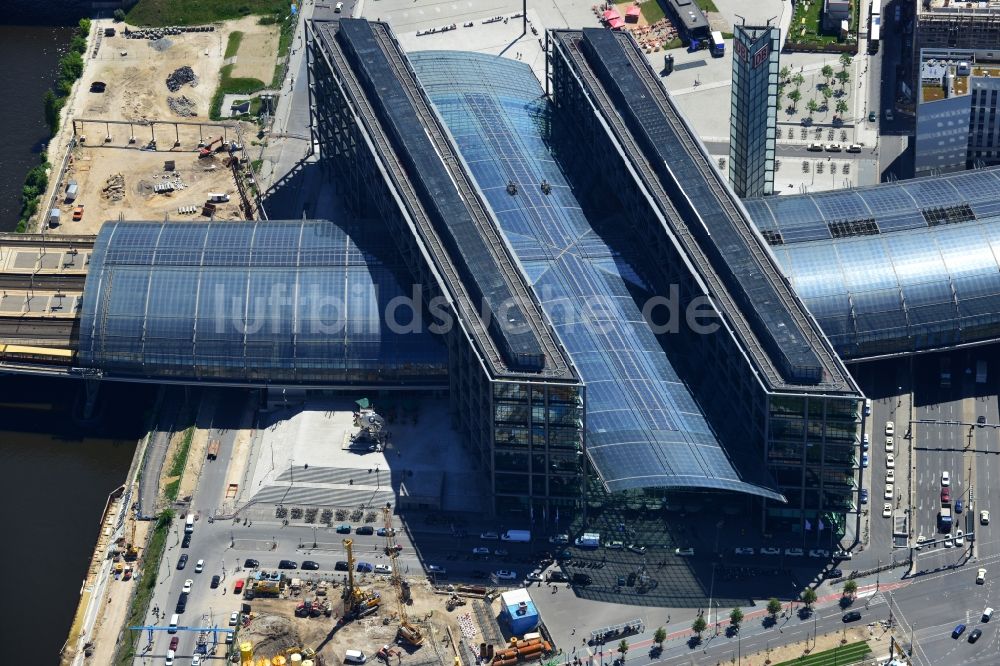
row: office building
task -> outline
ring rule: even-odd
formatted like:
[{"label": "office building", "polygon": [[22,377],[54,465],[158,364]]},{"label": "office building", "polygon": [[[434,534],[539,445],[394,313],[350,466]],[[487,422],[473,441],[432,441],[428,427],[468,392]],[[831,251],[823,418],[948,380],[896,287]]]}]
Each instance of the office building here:
[{"label": "office building", "polygon": [[774,194],[775,149],[777,126],[777,101],[779,72],[780,32],[778,27],[737,24],[734,28],[733,50],[730,135],[729,182],[738,197],[753,197]]}]

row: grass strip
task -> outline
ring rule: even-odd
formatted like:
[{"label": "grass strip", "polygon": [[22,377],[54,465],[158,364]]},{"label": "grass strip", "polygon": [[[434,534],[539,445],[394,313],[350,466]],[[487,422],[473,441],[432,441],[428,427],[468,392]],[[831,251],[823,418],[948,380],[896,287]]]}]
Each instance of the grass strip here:
[{"label": "grass strip", "polygon": [[190,25],[199,25],[240,18],[251,15],[284,15],[289,12],[290,0],[140,0],[126,14],[126,21],[131,25],[156,27]]},{"label": "grass strip", "polygon": [[832,649],[781,662],[774,666],[831,666],[838,664],[844,666],[858,662],[872,652],[866,641],[856,642],[838,646]]},{"label": "grass strip", "polygon": [[236,55],[241,44],[244,34],[242,31],[233,31],[229,35],[225,52],[224,58],[228,59]]}]

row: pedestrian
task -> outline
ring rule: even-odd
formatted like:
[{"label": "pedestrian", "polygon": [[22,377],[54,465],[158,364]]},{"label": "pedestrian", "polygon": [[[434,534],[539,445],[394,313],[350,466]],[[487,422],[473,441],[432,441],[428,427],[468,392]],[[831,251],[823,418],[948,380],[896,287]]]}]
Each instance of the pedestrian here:
[{"label": "pedestrian", "polygon": [[575,635],[576,628],[574,627],[573,626],[571,633],[571,635]]}]

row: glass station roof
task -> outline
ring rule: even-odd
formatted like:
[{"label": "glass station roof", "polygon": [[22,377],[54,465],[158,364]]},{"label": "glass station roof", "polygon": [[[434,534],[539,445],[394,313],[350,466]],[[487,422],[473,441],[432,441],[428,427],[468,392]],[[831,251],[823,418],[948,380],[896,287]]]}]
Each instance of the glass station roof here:
[{"label": "glass station roof", "polygon": [[[635,301],[646,286],[615,248],[614,231],[589,222],[542,139],[549,112],[541,87],[527,65],[502,58],[465,52],[417,52],[409,56],[416,73],[445,122],[496,217],[510,247],[586,385],[586,420],[588,455],[610,491],[647,487],[694,487],[732,490],[776,498],[780,497],[723,450],[702,411],[678,376]],[[516,195],[508,192],[510,182],[516,184]]]}]

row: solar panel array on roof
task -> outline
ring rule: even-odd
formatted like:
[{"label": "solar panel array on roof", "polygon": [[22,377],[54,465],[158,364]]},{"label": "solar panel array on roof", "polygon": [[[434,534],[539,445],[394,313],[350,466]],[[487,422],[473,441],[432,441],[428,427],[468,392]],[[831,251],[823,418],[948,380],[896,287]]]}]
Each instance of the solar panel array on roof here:
[{"label": "solar panel array on roof", "polygon": [[410,93],[396,75],[369,22],[361,19],[345,19],[340,21],[337,38],[352,61],[352,66],[367,91],[409,172],[409,176],[462,274],[463,281],[476,299],[486,305],[490,333],[511,367],[523,371],[542,371],[545,363],[545,352],[523,307],[513,292],[495,253],[482,233],[475,217],[479,211],[469,207],[477,206],[471,189],[465,191],[465,197],[459,190],[461,174],[447,168],[442,153],[449,148],[433,143],[424,126],[434,122],[433,118],[421,117],[410,98]]},{"label": "solar panel array on roof", "polygon": [[447,364],[444,345],[428,333],[403,333],[393,330],[384,314],[387,303],[406,294],[398,280],[409,278],[393,264],[383,264],[381,257],[393,257],[394,248],[378,237],[364,239],[364,250],[340,226],[324,221],[194,223],[108,222],[100,230],[89,267],[81,317],[80,362],[115,374],[253,383],[292,382],[334,384],[442,377]]},{"label": "solar panel array on roof", "polygon": [[[543,135],[549,109],[541,88],[527,64],[477,53],[425,52],[411,54],[411,63],[446,124],[497,217],[500,226],[586,386],[587,452],[609,491],[648,487],[705,488],[733,490],[779,499],[769,488],[758,455],[747,461],[734,451],[735,462],[720,446],[701,409],[678,376],[630,291],[642,284],[626,258],[612,246],[615,229],[595,229],[584,215],[568,182],[550,154]],[[511,180],[519,187],[515,197],[506,192]]]},{"label": "solar panel array on roof", "polygon": [[585,54],[631,129],[691,232],[700,239],[700,244],[712,262],[714,270],[720,275],[786,381],[799,384],[817,383],[823,380],[824,366],[812,344],[821,344],[818,337],[803,329],[810,325],[790,293],[780,291],[780,276],[741,213],[731,192],[726,188],[697,145],[697,140],[683,124],[668,98],[662,106],[650,93],[641,75],[648,74],[648,62],[636,51],[639,66],[630,59],[630,45],[610,30],[586,28],[582,31]]}]

